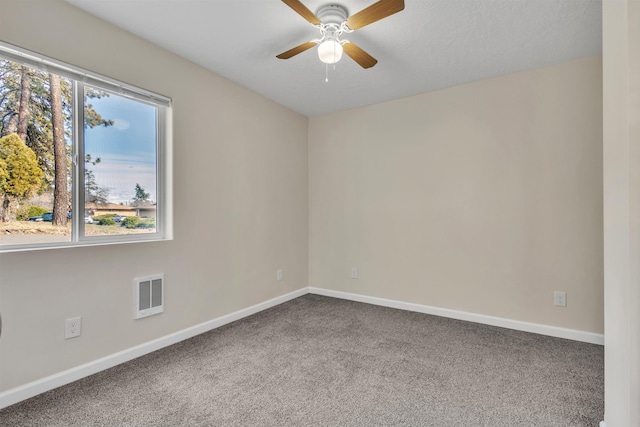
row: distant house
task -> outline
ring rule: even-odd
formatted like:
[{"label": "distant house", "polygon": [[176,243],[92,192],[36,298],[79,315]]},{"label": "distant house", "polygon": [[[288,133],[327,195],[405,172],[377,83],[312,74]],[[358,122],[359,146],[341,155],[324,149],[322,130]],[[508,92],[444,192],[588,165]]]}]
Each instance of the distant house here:
[{"label": "distant house", "polygon": [[147,206],[140,206],[134,207],[135,211],[137,212],[134,214],[142,218],[156,218],[156,206],[154,205],[149,205]]},{"label": "distant house", "polygon": [[[137,215],[136,208],[132,206],[127,206],[119,204],[105,203],[106,204],[96,203],[90,203],[85,205],[85,213],[91,216],[97,216],[109,214],[128,216],[132,216]],[[155,212],[155,205],[154,210]]]}]

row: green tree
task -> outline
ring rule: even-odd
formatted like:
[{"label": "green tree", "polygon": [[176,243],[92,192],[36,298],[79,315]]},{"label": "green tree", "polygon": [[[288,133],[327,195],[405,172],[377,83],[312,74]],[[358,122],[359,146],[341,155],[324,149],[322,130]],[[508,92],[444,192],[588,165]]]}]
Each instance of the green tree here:
[{"label": "green tree", "polygon": [[88,168],[89,164],[94,166],[102,161],[100,157],[93,159],[91,155],[87,154],[85,157],[85,203],[106,204],[108,203],[108,189],[99,186],[95,178],[94,172]]},{"label": "green tree", "polygon": [[15,202],[31,196],[36,192],[40,185],[43,173],[39,166],[34,152],[28,147],[24,143],[16,134],[12,134],[0,138],[0,192],[2,203],[0,206],[0,221],[5,222],[14,218],[16,209]]},{"label": "green tree", "polygon": [[132,199],[133,203],[132,202],[133,206],[141,206],[148,203],[150,198],[150,194],[146,192],[145,191],[140,185],[139,183],[136,183],[135,190],[135,195]]},{"label": "green tree", "polygon": [[2,135],[4,136],[15,133],[24,141],[26,141],[29,112],[29,106],[31,95],[31,72],[30,68],[23,65],[18,73],[17,64],[12,68],[17,76],[19,75],[20,85],[13,90],[12,102],[15,107],[8,110],[6,116],[6,126],[3,127]]},{"label": "green tree", "polygon": [[[41,70],[30,68],[8,60],[0,60],[0,136],[17,133],[26,145],[32,149],[43,172],[40,191],[54,191],[54,212],[58,210],[60,214],[60,221],[66,221],[66,212],[69,198],[68,179],[72,162],[69,143],[72,131],[73,93],[71,81]],[[106,92],[90,88],[85,88],[84,127],[89,128],[114,125],[114,121],[105,119],[94,109],[89,100],[110,96]],[[58,121],[62,116],[62,124]]]},{"label": "green tree", "polygon": [[[48,73],[23,66],[10,61],[0,61],[0,134],[5,135],[15,133],[33,150],[44,173],[42,191],[47,191],[53,187],[54,179],[54,162],[49,81]],[[64,79],[62,85],[65,109],[69,109],[67,101],[71,100],[72,91],[68,83]],[[70,135],[71,130],[69,125],[65,130],[65,134]]]}]

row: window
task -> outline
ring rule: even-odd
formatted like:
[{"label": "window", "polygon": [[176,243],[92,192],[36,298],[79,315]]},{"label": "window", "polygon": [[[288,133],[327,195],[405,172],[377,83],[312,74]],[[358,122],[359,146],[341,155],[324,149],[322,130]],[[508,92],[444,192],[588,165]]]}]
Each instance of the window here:
[{"label": "window", "polygon": [[169,239],[167,183],[169,151],[168,131],[170,110],[169,99],[4,43],[0,42],[0,252],[54,247]]}]

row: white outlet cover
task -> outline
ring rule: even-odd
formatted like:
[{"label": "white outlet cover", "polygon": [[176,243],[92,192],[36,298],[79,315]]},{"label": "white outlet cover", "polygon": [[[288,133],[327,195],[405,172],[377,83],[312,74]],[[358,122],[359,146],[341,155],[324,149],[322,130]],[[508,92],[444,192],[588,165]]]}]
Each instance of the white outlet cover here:
[{"label": "white outlet cover", "polygon": [[554,305],[557,306],[562,307],[566,307],[567,303],[566,296],[566,292],[559,291],[555,291],[554,294]]},{"label": "white outlet cover", "polygon": [[81,335],[81,317],[72,318],[66,319],[65,326],[65,339],[77,337]]}]

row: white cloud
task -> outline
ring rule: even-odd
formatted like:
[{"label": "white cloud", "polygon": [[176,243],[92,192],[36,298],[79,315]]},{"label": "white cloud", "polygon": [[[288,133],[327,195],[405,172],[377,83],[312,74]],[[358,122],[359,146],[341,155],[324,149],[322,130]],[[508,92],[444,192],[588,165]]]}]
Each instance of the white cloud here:
[{"label": "white cloud", "polygon": [[124,119],[120,118],[115,118],[117,119],[113,119],[114,123],[113,127],[118,130],[122,131],[126,130],[130,128],[130,122]]}]

